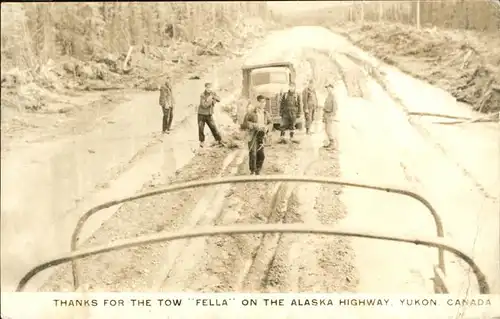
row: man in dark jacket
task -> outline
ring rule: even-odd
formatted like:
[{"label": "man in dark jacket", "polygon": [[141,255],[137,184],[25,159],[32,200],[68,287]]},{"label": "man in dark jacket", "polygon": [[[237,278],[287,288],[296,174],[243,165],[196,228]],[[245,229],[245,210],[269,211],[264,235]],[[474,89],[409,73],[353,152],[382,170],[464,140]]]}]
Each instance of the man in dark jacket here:
[{"label": "man in dark jacket", "polygon": [[297,142],[293,139],[295,130],[296,120],[301,117],[302,112],[302,108],[300,96],[295,90],[295,83],[290,83],[288,92],[282,95],[280,102],[281,130],[280,138],[281,136],[280,143],[286,143],[285,136],[285,131],[288,130],[290,131],[290,140],[293,142]]},{"label": "man in dark jacket", "polygon": [[205,88],[204,92],[200,96],[200,100],[198,110],[198,128],[200,147],[204,147],[205,136],[204,132],[205,124],[208,126],[217,143],[222,146],[222,141],[221,136],[216,126],[215,122],[213,118],[213,112],[215,103],[220,102],[220,99],[216,93],[212,91],[212,87],[211,83],[205,83]]},{"label": "man in dark jacket", "polygon": [[166,79],[160,88],[159,103],[162,109],[163,114],[162,125],[162,133],[168,133],[171,129],[172,122],[173,118],[173,113],[175,101],[174,100],[172,89],[169,79]]},{"label": "man in dark jacket", "polygon": [[261,171],[265,158],[264,149],[264,140],[265,136],[269,130],[270,125],[272,125],[271,119],[268,113],[265,109],[266,98],[260,94],[257,98],[258,104],[246,113],[241,128],[248,131],[247,139],[249,150],[249,167],[251,175],[259,175]]},{"label": "man in dark jacket", "polygon": [[302,94],[302,98],[304,113],[305,120],[306,134],[310,134],[311,123],[315,120],[315,116],[318,106],[318,102],[316,92],[314,88],[314,81],[310,80],[307,87],[303,90]]}]

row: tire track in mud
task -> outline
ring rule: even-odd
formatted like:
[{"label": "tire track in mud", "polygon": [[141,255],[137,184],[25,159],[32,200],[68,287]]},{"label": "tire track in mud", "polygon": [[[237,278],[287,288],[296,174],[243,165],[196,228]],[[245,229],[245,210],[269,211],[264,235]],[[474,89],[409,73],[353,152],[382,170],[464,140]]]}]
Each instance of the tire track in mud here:
[{"label": "tire track in mud", "polygon": [[[263,246],[257,248],[252,266],[242,287],[244,291],[289,292],[320,292],[355,291],[359,280],[359,275],[354,267],[355,254],[352,249],[348,238],[319,235],[268,234],[262,237]],[[275,215],[279,218],[273,222],[293,223],[300,222],[333,225],[346,216],[346,208],[340,200],[341,186],[307,184],[291,186],[282,190],[283,194],[282,205],[275,210]],[[354,65],[346,70],[331,54],[310,48],[306,52],[307,60],[311,65],[317,84],[323,85],[338,80],[343,81],[351,97],[361,97],[365,98],[369,96],[361,70]],[[316,159],[304,170],[309,174],[324,176],[340,176],[338,156],[338,147],[332,150],[321,150],[315,155]],[[321,65],[321,72],[317,72],[317,65]],[[259,259],[261,254],[260,266],[255,267]],[[253,276],[259,279],[249,279]],[[259,272],[264,274],[259,277]]]},{"label": "tire track in mud", "polygon": [[321,75],[318,71],[319,82],[322,86],[328,82],[334,83],[339,80],[343,82],[350,97],[357,97],[366,99],[370,99],[370,93],[366,84],[367,78],[365,70],[354,63],[350,63],[348,66],[344,65],[338,61],[339,56],[344,54],[340,52],[334,52],[313,48],[306,50],[306,56],[308,56],[311,61],[315,61],[314,64],[322,66]]},{"label": "tire track in mud", "polygon": [[[261,266],[254,269],[247,276],[247,280],[243,285],[243,291],[293,292],[315,292],[354,291],[357,285],[359,276],[354,268],[354,254],[349,243],[349,239],[339,238],[327,238],[329,236],[280,234],[276,235],[268,234],[268,237],[273,236],[274,242],[262,236],[263,247],[259,247],[254,255],[254,259],[258,259],[259,254],[267,256],[267,264],[260,260]],[[334,187],[327,185],[304,184],[293,187],[289,184],[288,188],[282,189],[284,200],[281,207],[276,210],[279,220],[273,222],[295,223],[294,222],[334,224],[346,215],[345,208],[339,199],[340,187]],[[346,79],[345,73],[330,56],[316,50],[307,50],[306,54],[307,60],[310,64],[317,84],[322,86],[333,79]],[[332,175],[338,176],[340,172],[336,150],[320,150],[315,159],[305,170],[309,174],[324,176]],[[258,271],[265,274],[257,280],[248,280],[250,276],[258,277]],[[316,72],[319,64],[322,68],[322,72]]]},{"label": "tire track in mud", "polygon": [[[355,266],[355,252],[351,247],[351,241],[348,237],[334,236],[318,236],[317,239],[325,243],[321,250],[323,258],[319,260],[319,268],[323,271],[319,278],[328,278],[326,285],[328,287],[341,287],[343,291],[355,292],[359,281],[359,274]],[[319,194],[314,204],[314,208],[318,213],[318,219],[322,224],[333,225],[347,216],[347,209],[340,199],[342,192],[342,187],[337,185],[321,185],[319,189]],[[320,152],[321,165],[318,166],[315,175],[324,176],[340,177],[341,174],[339,162],[339,158],[338,141],[335,141],[335,147],[333,150]],[[344,276],[332,277],[330,273],[338,273]],[[333,290],[328,291],[333,293]]]},{"label": "tire track in mud", "polygon": [[[294,247],[303,247],[304,236],[277,234],[275,241],[271,247],[272,254],[270,255],[268,264],[261,284],[261,288],[271,292],[302,291],[297,284],[297,276],[307,267],[311,268],[317,271],[317,264],[315,259],[309,259],[306,263],[303,255],[295,257],[302,258],[303,263],[292,257],[292,255],[296,255]],[[312,210],[305,210],[306,216],[301,216],[300,208],[305,208],[300,205],[299,185],[293,185],[288,184],[284,191],[284,200],[276,210],[281,214],[281,218],[280,222],[285,223],[310,222],[316,222]],[[306,264],[302,267],[295,267],[300,264]],[[310,173],[307,169],[305,173]]]},{"label": "tire track in mud", "polygon": [[[279,234],[265,234],[273,240],[266,240],[266,236],[262,236],[262,244],[256,251],[255,255],[261,254],[267,257],[267,268],[262,273],[260,281],[260,289],[265,290],[270,292],[299,291],[295,285],[295,280],[289,275],[295,273],[294,265],[298,263],[291,261],[295,259],[290,256],[290,246],[295,245],[302,246],[303,237],[293,235],[277,233]],[[299,210],[305,208],[300,206],[300,196],[298,190],[302,188],[300,184],[296,183],[281,183],[279,191],[276,195],[277,200],[272,202],[270,209],[271,214],[275,214],[275,220],[269,223],[285,223],[308,222],[308,220],[301,220],[298,216],[300,215]],[[302,154],[301,159],[296,160],[300,166],[295,168],[294,175],[306,175],[311,173],[312,169],[317,162],[318,153],[316,149],[320,146],[314,145],[312,151],[313,155],[309,162],[302,162],[307,159],[304,155],[309,153]],[[308,217],[313,217],[310,209],[304,209]],[[258,272],[253,274],[249,272],[246,277],[258,276]],[[252,287],[252,282],[248,280],[245,284],[248,287]],[[307,266],[315,268],[314,260]]]},{"label": "tire track in mud", "polygon": [[[204,189],[198,188],[138,200],[124,204],[91,238],[81,245],[82,247],[137,236],[154,233],[166,230],[174,231],[186,225],[197,203],[205,196]],[[163,268],[165,248],[171,243],[163,243],[133,248],[90,257],[80,262],[81,276],[81,282],[89,285],[90,291],[151,291],[150,278],[159,272]],[[198,155],[187,165],[173,177],[169,183],[203,179],[219,175],[226,176],[232,167],[232,162],[221,173],[221,167],[230,154],[230,150],[223,148],[214,148]],[[61,291],[72,290],[71,265],[64,265],[59,268],[51,278],[40,290],[45,291]],[[166,185],[156,184],[154,180],[146,183],[143,190],[153,190]]]},{"label": "tire track in mud", "polygon": [[[266,234],[264,235],[244,235],[224,236],[206,239],[207,245],[204,256],[187,281],[180,282],[177,286],[163,286],[164,291],[192,290],[206,292],[223,292],[228,291],[251,292],[271,292],[306,291],[315,292],[354,291],[358,279],[353,267],[353,255],[347,240],[327,238],[323,236],[308,235],[313,246],[311,256],[306,259],[307,263],[298,269],[293,269],[297,262],[290,246],[294,244],[310,250],[304,243],[305,236],[298,235]],[[319,211],[317,219],[310,210],[300,211],[299,198],[305,194],[298,194],[299,185],[288,183],[237,184],[228,197],[220,221],[216,224],[251,223],[270,223],[317,222],[333,224],[346,213],[338,198],[338,191],[332,191],[332,187],[316,187],[321,190],[312,205]],[[311,154],[306,151],[274,145],[266,150],[265,174],[287,173],[295,175],[306,169],[313,174],[334,175],[339,174],[337,165],[330,164],[336,159],[319,153],[320,159],[313,159],[313,166],[305,159]],[[247,168],[241,167],[241,174]],[[297,152],[303,152],[301,157]]]},{"label": "tire track in mud", "polygon": [[[206,244],[206,248],[202,254],[202,258],[198,258],[198,263],[189,275],[184,274],[185,281],[175,280],[174,284],[164,285],[161,290],[168,291],[191,290],[207,292],[239,291],[237,284],[243,280],[245,269],[249,268],[248,262],[254,260],[250,257],[256,253],[251,248],[259,245],[261,236],[255,235],[236,235],[202,239]],[[249,183],[234,185],[227,193],[221,213],[215,221],[216,225],[268,220],[266,212],[275,192],[282,193],[280,186],[270,187],[273,183]],[[263,174],[275,174],[283,171],[279,168],[285,167],[274,161],[276,154],[271,154],[273,147],[268,147],[266,153],[266,162],[263,169]],[[242,175],[247,174],[247,161],[238,166],[237,174]]]},{"label": "tire track in mud", "polygon": [[[247,268],[241,283],[240,289],[244,291],[272,291],[284,280],[286,280],[285,275],[290,264],[283,256],[283,234],[262,234],[260,243],[255,249],[252,254],[254,258]],[[271,200],[267,213],[269,214],[265,223],[285,223],[290,222],[289,215],[295,212],[297,205],[297,197],[294,191],[296,187],[296,183],[287,183],[281,182],[276,185],[276,191]],[[290,159],[279,166],[285,167],[284,174],[300,175],[303,170],[301,160],[305,160],[305,157],[299,155],[292,160]]]},{"label": "tire track in mud", "polygon": [[[187,240],[187,245],[180,241],[172,242],[168,247],[165,256],[164,270],[151,277],[151,285],[154,291],[159,291],[165,286],[169,287],[171,286],[176,287],[180,282],[181,286],[193,276],[197,273],[193,270],[200,261],[205,250],[207,240],[206,238]],[[202,199],[197,204],[195,208],[189,216],[190,221],[186,226],[194,226],[211,225],[216,224],[221,217],[224,202],[232,187],[230,184],[223,184],[213,188],[207,191]],[[241,168],[246,156],[246,152],[241,150],[232,153],[224,160],[222,172],[216,177],[229,176],[234,176]],[[173,257],[172,250],[176,252],[176,256]],[[172,245],[178,247],[172,249]]]}]

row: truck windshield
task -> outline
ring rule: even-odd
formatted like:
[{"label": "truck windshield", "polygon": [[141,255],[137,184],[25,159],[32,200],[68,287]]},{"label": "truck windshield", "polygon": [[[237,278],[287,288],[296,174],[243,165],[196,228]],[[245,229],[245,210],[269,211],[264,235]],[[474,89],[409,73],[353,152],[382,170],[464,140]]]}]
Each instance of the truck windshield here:
[{"label": "truck windshield", "polygon": [[288,73],[286,72],[258,72],[260,73],[256,73],[252,74],[252,85],[256,86],[260,85],[273,83],[286,84],[288,83]]}]

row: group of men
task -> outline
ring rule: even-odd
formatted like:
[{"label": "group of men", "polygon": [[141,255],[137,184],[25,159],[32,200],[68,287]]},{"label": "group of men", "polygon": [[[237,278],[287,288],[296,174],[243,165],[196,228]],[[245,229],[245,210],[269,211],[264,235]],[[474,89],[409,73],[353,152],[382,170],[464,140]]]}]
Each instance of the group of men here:
[{"label": "group of men", "polygon": [[[286,143],[286,132],[288,129],[291,142],[295,142],[294,135],[297,121],[304,114],[306,134],[311,134],[311,125],[316,119],[316,115],[320,112],[316,91],[314,85],[314,81],[310,80],[307,87],[303,91],[301,96],[296,92],[296,88],[294,83],[289,84],[289,90],[280,98],[279,107],[281,120],[280,127],[280,143]],[[245,117],[241,128],[247,130],[248,134],[249,160],[250,175],[259,175],[262,169],[265,157],[264,148],[264,139],[271,129],[272,125],[270,115],[266,109],[267,100],[268,98],[262,95],[257,95],[257,104],[249,110]],[[322,111],[325,130],[328,140],[324,148],[328,148],[332,147],[334,142],[333,129],[333,122],[337,108],[332,83],[325,86],[328,92]]]},{"label": "group of men", "polygon": [[[328,148],[333,147],[333,121],[337,108],[332,83],[325,86],[328,92],[322,110],[320,110],[313,79],[300,95],[296,90],[295,84],[291,83],[287,92],[280,97],[279,110],[281,119],[280,128],[280,143],[286,143],[286,131],[289,131],[290,140],[295,143],[294,136],[297,120],[304,116],[306,133],[311,135],[311,124],[315,121],[318,114],[322,111],[326,135],[328,139],[327,144],[323,147]],[[266,107],[268,98],[262,95],[257,95],[256,104],[247,111],[240,129],[246,130],[246,135],[249,151],[249,168],[252,175],[260,175],[265,160],[264,145],[266,135],[272,130],[273,123]],[[215,104],[221,100],[217,94],[213,91],[211,83],[205,83],[205,90],[201,93],[198,108],[198,132],[200,147],[204,147],[205,137],[204,131],[207,124],[218,145],[223,145],[221,135],[218,130],[213,117]],[[160,94],[159,103],[162,108],[163,114],[162,129],[165,134],[171,130],[174,106],[175,104],[170,83],[168,79],[160,88]]]},{"label": "group of men", "polygon": [[[208,126],[218,145],[223,145],[222,139],[214,120],[213,116],[215,104],[220,101],[219,96],[212,89],[212,83],[205,83],[205,90],[201,93],[198,108],[197,123],[198,121],[198,131],[200,147],[204,148],[205,136],[204,132],[206,124]],[[162,127],[162,132],[165,134],[170,132],[173,118],[173,111],[175,103],[170,82],[168,78],[160,88],[160,92],[159,103],[162,109],[163,114]]]},{"label": "group of men", "polygon": [[[320,112],[316,91],[314,85],[314,81],[310,80],[307,87],[302,92],[302,97],[296,91],[295,84],[291,83],[288,91],[282,97],[280,101],[281,131],[281,137],[280,142],[286,142],[285,137],[285,131],[290,130],[290,140],[295,143],[294,134],[297,120],[301,118],[302,114],[304,115],[305,125],[307,135],[311,134],[311,125],[316,119],[316,115]],[[325,102],[325,107],[323,110],[324,122],[326,123],[331,121],[324,121],[330,118],[330,113],[334,112],[334,108],[333,85],[329,84],[324,87],[328,89],[328,97]],[[333,140],[331,133],[331,125],[328,125],[327,136],[328,134],[328,143],[325,147],[330,147]]]}]

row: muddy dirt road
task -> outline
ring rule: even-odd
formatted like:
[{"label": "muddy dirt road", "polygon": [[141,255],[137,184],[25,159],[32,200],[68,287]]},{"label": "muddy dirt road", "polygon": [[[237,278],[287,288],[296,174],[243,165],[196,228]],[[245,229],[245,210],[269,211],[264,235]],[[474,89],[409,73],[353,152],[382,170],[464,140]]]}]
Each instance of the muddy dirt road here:
[{"label": "muddy dirt road", "polygon": [[[211,81],[222,87],[220,94],[225,100],[232,99],[236,83],[240,82],[237,76],[232,76],[239,68],[241,63],[236,58],[218,64],[198,80],[189,80],[190,74],[173,84],[179,103],[174,119],[175,132],[169,136],[159,135],[161,118],[157,93],[128,92],[123,95],[128,101],[119,105],[96,123],[94,129],[80,135],[68,135],[41,143],[10,143],[10,149],[2,160],[2,185],[9,185],[2,188],[2,287],[13,287],[23,273],[33,265],[68,250],[68,242],[71,231],[81,213],[101,202],[136,192],[154,175],[160,172],[159,178],[165,180],[192,159],[198,144],[197,139],[195,109],[196,98],[192,93],[202,91],[204,81]],[[82,239],[86,238],[117,210],[112,208],[95,218],[85,227]]]},{"label": "muddy dirt road", "polygon": [[[406,110],[438,110],[421,94],[415,94],[414,86],[429,87],[387,67],[375,64],[384,73],[384,77],[372,77],[367,66],[377,62],[351,45],[344,39],[320,27],[301,27],[278,32],[269,37],[283,41],[282,49],[301,50],[314,69],[321,102],[324,98],[324,85],[328,80],[336,82],[339,111],[336,121],[336,149],[328,150],[321,147],[324,138],[322,123],[316,122],[312,136],[299,132],[300,144],[277,145],[277,131],[266,151],[265,174],[301,174],[341,177],[360,182],[413,188],[428,198],[442,216],[446,234],[475,258],[486,273],[494,291],[499,292],[498,265],[498,178],[492,178],[498,171],[497,127],[482,124],[447,126],[407,117]],[[94,291],[194,291],[213,292],[228,291],[279,292],[296,291],[323,292],[346,291],[369,292],[432,292],[431,277],[432,265],[436,263],[436,251],[420,247],[359,239],[305,235],[244,235],[180,241],[114,252],[79,261],[82,282]],[[81,246],[104,244],[117,239],[198,226],[244,223],[296,222],[366,226],[367,230],[394,232],[398,234],[435,235],[435,227],[427,210],[419,203],[390,194],[319,185],[299,185],[287,183],[232,185],[191,190],[148,198],[121,206],[115,214],[111,211],[95,218],[97,224],[88,228],[86,237],[107,217],[102,226],[86,241],[82,237]],[[246,149],[210,148],[194,152],[196,137],[193,111],[186,111],[186,120],[177,122],[171,135],[155,139],[121,177],[109,183],[110,192],[100,192],[73,210],[71,217],[52,226],[62,244],[55,250],[64,251],[77,215],[100,201],[133,192],[144,182],[141,188],[151,190],[176,181],[248,174]],[[239,88],[238,61],[226,64],[210,77],[218,79],[220,87],[230,87],[216,115],[226,135],[240,144],[228,115],[224,112]],[[64,266],[45,276],[40,276],[30,288],[45,291],[72,290],[70,267]],[[51,241],[33,243],[43,233],[33,219],[25,226],[14,218],[19,223],[10,234],[11,239],[31,232],[32,242],[24,242],[17,250],[27,247],[33,251],[47,251]],[[447,254],[448,268],[455,291],[476,290],[475,282],[468,277],[469,270]],[[147,119],[152,124],[141,131],[136,120],[128,123],[131,141],[155,131],[157,118],[156,95],[146,95],[152,103],[143,103]],[[444,93],[429,89],[428,93],[441,98],[439,113],[457,114],[462,108],[452,101],[443,99]],[[36,262],[32,258],[15,272],[12,264],[1,265],[10,269],[10,283]],[[133,147],[130,141],[106,147],[111,157],[115,148]],[[186,85],[185,97],[188,101],[194,87]],[[293,45],[287,44],[290,37],[304,40]],[[230,73],[233,83],[223,83]],[[274,204],[272,198],[276,192],[278,200]],[[46,252],[42,256],[47,258],[53,255]],[[101,136],[112,136],[103,130]],[[135,112],[128,118],[137,119]]]}]

